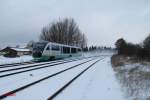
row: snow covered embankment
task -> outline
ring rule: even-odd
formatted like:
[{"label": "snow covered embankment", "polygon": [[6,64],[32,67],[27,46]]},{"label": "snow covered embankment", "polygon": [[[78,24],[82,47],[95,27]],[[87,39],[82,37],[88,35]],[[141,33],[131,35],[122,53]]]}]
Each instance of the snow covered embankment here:
[{"label": "snow covered embankment", "polygon": [[149,88],[150,84],[150,63],[148,62],[142,61],[138,61],[137,59],[129,57],[117,56],[113,56],[112,59],[112,63],[113,67],[116,72],[116,77],[117,77],[119,82],[120,82],[122,86],[122,90],[123,90],[125,95],[127,99],[128,100],[150,100],[150,86]]}]

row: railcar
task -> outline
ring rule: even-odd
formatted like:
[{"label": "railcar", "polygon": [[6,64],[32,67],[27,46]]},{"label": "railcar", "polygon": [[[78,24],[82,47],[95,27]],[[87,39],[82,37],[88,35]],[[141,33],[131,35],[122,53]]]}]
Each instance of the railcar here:
[{"label": "railcar", "polygon": [[36,42],[33,46],[33,51],[32,56],[33,56],[35,61],[44,61],[56,59],[60,59],[68,57],[80,56],[81,54],[82,49],[80,47],[74,46],[65,45],[57,43],[49,42]]}]

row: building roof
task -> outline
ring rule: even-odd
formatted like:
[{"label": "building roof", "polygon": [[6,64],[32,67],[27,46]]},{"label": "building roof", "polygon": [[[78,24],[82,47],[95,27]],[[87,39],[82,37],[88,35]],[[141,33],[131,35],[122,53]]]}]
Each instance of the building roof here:
[{"label": "building roof", "polygon": [[19,52],[30,52],[31,50],[26,48],[22,48],[12,47],[7,47],[1,50],[2,51],[3,51],[7,49],[9,49]]},{"label": "building roof", "polygon": [[12,49],[16,51],[27,52],[29,52],[31,50],[26,48],[21,48],[9,47]]}]

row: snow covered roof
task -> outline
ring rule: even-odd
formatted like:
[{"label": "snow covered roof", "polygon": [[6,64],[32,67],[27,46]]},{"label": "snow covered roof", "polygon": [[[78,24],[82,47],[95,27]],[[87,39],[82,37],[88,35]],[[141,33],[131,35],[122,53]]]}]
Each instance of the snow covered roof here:
[{"label": "snow covered roof", "polygon": [[29,52],[30,50],[31,49],[23,48],[18,48],[12,47],[10,48],[16,51]]},{"label": "snow covered roof", "polygon": [[12,47],[7,47],[5,48],[0,50],[0,51],[4,51],[8,49],[10,49],[14,50],[18,52],[30,52],[31,50],[26,48],[22,48]]}]

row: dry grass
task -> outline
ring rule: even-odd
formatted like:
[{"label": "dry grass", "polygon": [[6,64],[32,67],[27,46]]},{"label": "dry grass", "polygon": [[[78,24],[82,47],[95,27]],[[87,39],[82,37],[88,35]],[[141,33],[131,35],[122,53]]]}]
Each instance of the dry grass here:
[{"label": "dry grass", "polygon": [[113,55],[111,59],[111,63],[113,67],[123,66],[124,64],[124,63],[121,56],[115,55]]},{"label": "dry grass", "polygon": [[142,61],[137,59],[138,58],[132,57],[127,57],[119,55],[114,55],[113,57],[112,55],[111,61],[114,71],[116,72],[116,76],[122,87],[122,89],[124,93],[127,98],[127,100],[150,100],[150,70],[142,70],[146,67],[145,66],[149,67],[150,65],[150,63],[146,61]]}]

